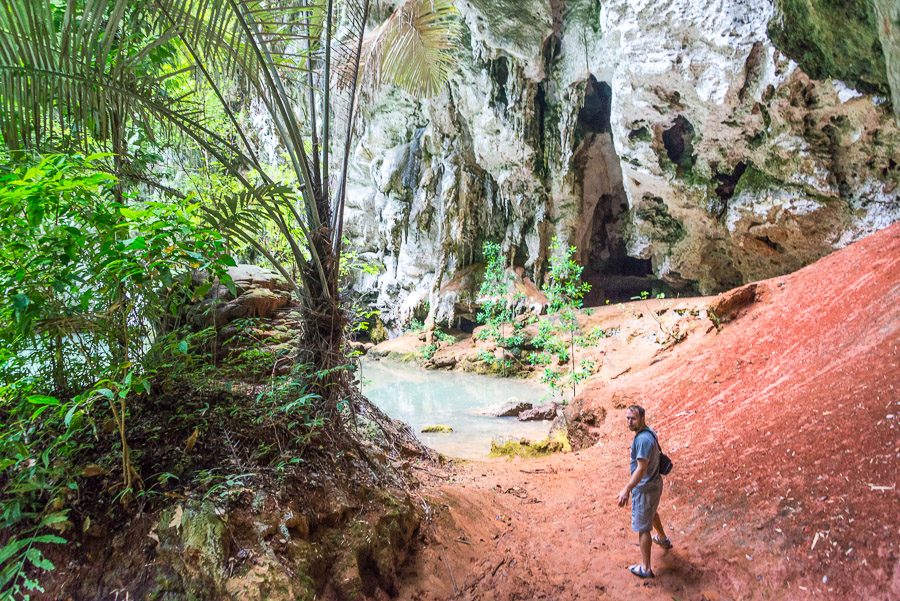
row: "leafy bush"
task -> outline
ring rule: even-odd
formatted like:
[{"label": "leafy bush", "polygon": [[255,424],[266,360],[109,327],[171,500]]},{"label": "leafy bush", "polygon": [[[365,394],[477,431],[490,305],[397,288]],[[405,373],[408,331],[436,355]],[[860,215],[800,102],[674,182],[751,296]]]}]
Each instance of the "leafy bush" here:
[{"label": "leafy bush", "polygon": [[235,263],[224,251],[224,242],[216,232],[197,226],[192,217],[199,207],[190,203],[141,203],[115,194],[116,179],[92,168],[101,155],[84,158],[53,155],[22,165],[8,167],[0,178],[0,297],[0,415],[5,426],[0,435],[0,526],[9,536],[0,552],[0,590],[25,596],[38,585],[24,576],[26,565],[53,569],[42,553],[42,544],[63,542],[63,538],[46,532],[49,527],[65,530],[67,491],[78,489],[69,459],[82,449],[83,432],[95,432],[99,416],[110,415],[121,442],[122,480],[120,499],[128,501],[139,478],[131,466],[126,434],[127,404],[149,393],[149,377],[179,348],[186,352],[188,341],[160,333],[178,323],[179,307],[204,295],[212,285],[209,281],[195,288],[191,280],[192,271],[207,269],[232,287],[224,268]]}]

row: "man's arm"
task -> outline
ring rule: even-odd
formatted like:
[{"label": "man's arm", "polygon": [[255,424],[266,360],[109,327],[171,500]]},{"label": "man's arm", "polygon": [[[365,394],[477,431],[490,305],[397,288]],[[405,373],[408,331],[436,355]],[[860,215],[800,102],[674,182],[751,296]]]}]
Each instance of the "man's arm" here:
[{"label": "man's arm", "polygon": [[617,496],[618,505],[623,506],[627,503],[630,492],[634,489],[644,476],[646,474],[648,463],[648,459],[637,458],[637,467],[631,477],[631,478],[625,488],[620,491]]}]

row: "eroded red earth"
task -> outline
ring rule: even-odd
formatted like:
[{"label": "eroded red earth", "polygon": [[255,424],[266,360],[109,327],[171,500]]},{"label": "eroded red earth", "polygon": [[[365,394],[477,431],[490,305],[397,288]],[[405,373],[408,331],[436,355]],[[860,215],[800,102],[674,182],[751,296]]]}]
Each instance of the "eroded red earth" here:
[{"label": "eroded red earth", "polygon": [[[900,599],[900,235],[899,223],[790,275],[757,284],[754,302],[735,311],[734,319],[720,327],[694,328],[686,339],[615,379],[598,382],[578,397],[575,409],[607,412],[605,422],[590,431],[585,450],[548,459],[474,462],[457,467],[450,478],[433,476],[423,495],[440,507],[426,533],[426,544],[397,594],[405,599],[707,599]],[[617,507],[614,496],[627,480],[627,455],[631,437],[624,424],[625,406],[640,402],[677,467],[666,479],[661,514],[676,548],[666,552],[653,547],[655,579],[641,582],[626,570],[639,556],[636,537],[630,530],[628,510]]]}]

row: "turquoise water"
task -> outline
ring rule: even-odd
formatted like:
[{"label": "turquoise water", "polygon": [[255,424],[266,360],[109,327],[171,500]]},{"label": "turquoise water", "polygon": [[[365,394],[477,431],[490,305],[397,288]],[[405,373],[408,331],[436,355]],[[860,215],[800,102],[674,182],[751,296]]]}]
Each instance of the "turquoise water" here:
[{"label": "turquoise water", "polygon": [[[479,414],[486,408],[512,399],[531,402],[536,405],[547,392],[543,386],[529,381],[492,377],[469,373],[427,370],[408,364],[383,360],[379,361],[364,361],[362,365],[363,393],[380,408],[393,418],[407,422],[425,444],[445,455],[468,459],[484,458],[490,451],[491,441],[525,438],[537,440],[545,438],[549,431],[550,422],[520,422],[513,418],[491,418]],[[437,424],[446,424],[455,430],[448,434],[423,434],[420,429]]]}]

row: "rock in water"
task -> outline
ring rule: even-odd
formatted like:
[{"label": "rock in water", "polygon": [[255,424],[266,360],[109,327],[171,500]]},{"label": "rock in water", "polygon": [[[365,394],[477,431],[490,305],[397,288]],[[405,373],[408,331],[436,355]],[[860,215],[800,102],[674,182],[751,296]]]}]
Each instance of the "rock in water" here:
[{"label": "rock in water", "polygon": [[552,402],[550,403],[522,411],[517,415],[517,420],[522,421],[539,421],[552,420],[556,419],[557,415],[558,404]]},{"label": "rock in water", "polygon": [[453,431],[452,427],[444,424],[437,424],[435,425],[429,426],[422,428],[421,433],[452,433]]},{"label": "rock in water", "polygon": [[505,403],[485,409],[482,413],[482,415],[493,417],[517,417],[521,412],[529,410],[533,408],[533,404],[531,403],[514,400],[510,400]]}]

